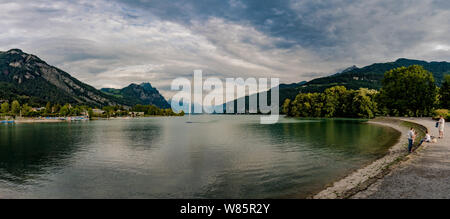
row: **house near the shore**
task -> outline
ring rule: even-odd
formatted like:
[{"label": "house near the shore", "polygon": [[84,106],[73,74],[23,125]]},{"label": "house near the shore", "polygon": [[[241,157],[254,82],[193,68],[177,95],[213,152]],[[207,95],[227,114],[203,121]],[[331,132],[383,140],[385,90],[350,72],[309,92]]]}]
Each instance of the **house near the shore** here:
[{"label": "house near the shore", "polygon": [[146,114],[143,112],[129,112],[129,115],[133,117],[139,116],[143,116]]},{"label": "house near the shore", "polygon": [[94,114],[103,114],[106,112],[104,110],[98,109],[94,109],[92,110]]},{"label": "house near the shore", "polygon": [[81,115],[84,116],[88,116],[89,115],[88,111],[85,110],[81,112]]},{"label": "house near the shore", "polygon": [[46,109],[46,107],[41,107],[37,108],[31,108],[32,113],[33,112],[37,112],[42,111]]}]

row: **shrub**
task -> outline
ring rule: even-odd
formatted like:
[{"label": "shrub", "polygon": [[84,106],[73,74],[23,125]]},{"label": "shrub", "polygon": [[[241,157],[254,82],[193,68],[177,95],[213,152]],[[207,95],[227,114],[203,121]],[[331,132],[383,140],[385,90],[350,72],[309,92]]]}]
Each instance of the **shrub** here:
[{"label": "shrub", "polygon": [[441,115],[447,120],[450,119],[450,111],[447,109],[438,109],[434,111],[433,116],[434,119],[438,119]]}]

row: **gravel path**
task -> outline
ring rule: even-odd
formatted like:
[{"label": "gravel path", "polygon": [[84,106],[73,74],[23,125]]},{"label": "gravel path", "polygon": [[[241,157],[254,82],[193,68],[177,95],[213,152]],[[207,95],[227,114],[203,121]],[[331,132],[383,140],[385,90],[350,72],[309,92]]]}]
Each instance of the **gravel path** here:
[{"label": "gravel path", "polygon": [[[447,121],[444,135],[444,139],[438,139],[438,143],[426,143],[416,152],[410,155],[410,159],[401,163],[390,173],[370,186],[364,191],[355,194],[352,198],[394,199],[400,198],[407,199],[443,198],[450,199],[450,127]],[[404,119],[402,120],[415,122],[428,128],[431,136],[438,136],[438,131],[435,127],[436,122],[430,119]],[[406,132],[401,136],[405,139]]]}]

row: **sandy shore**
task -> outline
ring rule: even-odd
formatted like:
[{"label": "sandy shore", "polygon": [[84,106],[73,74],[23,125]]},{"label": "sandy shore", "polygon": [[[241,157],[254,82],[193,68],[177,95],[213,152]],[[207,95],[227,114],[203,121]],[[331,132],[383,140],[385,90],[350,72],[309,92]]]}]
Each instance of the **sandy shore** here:
[{"label": "sandy shore", "polygon": [[[420,129],[425,130],[425,127],[413,121],[409,121],[405,122],[405,119],[401,118],[396,119],[390,118],[378,118],[368,122],[372,124],[382,125],[391,127],[403,133],[397,143],[391,147],[387,155],[354,172],[340,180],[333,183],[333,185],[313,196],[314,199],[342,199],[354,197],[357,194],[365,190],[389,173],[399,163],[403,160],[407,159],[412,155],[408,155],[406,148],[407,146],[407,140],[405,136],[408,130],[410,125],[413,125]],[[414,122],[412,123],[406,123],[408,122]]]},{"label": "sandy shore", "polygon": [[58,120],[54,119],[56,120],[40,119],[22,119],[20,120],[15,120],[15,123],[18,124],[35,123],[51,123],[64,122],[68,122],[64,120]]}]

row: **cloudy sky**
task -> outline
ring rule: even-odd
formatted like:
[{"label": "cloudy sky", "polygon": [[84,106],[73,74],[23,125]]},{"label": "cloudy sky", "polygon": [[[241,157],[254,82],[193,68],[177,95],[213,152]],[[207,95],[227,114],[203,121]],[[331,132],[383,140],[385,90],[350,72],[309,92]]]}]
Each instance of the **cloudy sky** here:
[{"label": "cloudy sky", "polygon": [[265,0],[186,0],[182,1],[126,0],[109,1],[97,0],[82,1],[26,0],[0,0],[0,50],[5,51],[12,48],[20,48],[25,52],[35,54],[51,64],[63,69],[79,79],[98,88],[105,87],[121,88],[131,83],[150,82],[167,96],[171,97],[170,84],[174,78],[184,76],[191,77],[194,69],[202,69],[208,76],[227,77],[279,77],[282,83],[297,82],[331,74],[352,65],[362,66],[377,62],[393,61],[401,57],[431,61],[450,61],[450,0],[384,0],[372,1],[340,0],[284,0],[279,1]]}]

